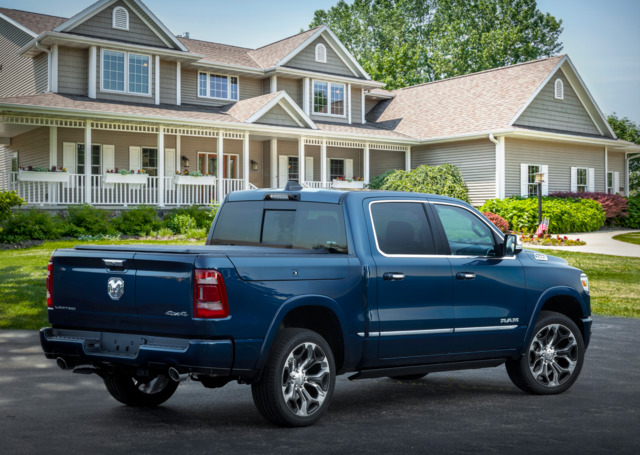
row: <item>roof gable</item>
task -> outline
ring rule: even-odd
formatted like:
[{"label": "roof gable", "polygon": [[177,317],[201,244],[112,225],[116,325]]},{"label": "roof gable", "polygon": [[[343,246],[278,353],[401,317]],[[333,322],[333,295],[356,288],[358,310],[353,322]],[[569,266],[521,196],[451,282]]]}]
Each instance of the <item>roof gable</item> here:
[{"label": "roof gable", "polygon": [[[350,68],[347,64],[339,55],[330,43],[326,40],[324,36],[319,36],[293,57],[287,61],[284,66],[293,68],[318,72],[327,73],[350,77],[359,77],[362,76]],[[320,62],[316,61],[316,46],[323,45],[325,48],[325,62]]]},{"label": "roof gable", "polygon": [[276,92],[236,102],[228,107],[225,111],[229,114],[243,122],[248,123],[262,123],[283,126],[295,126],[306,128],[317,129],[317,127],[311,118],[305,114],[287,93],[283,91]]},{"label": "roof gable", "polygon": [[[53,29],[57,32],[66,32],[130,42],[185,51],[187,50],[183,45],[159,19],[139,0],[100,0]],[[112,24],[112,12],[115,7],[123,7],[128,13],[130,22],[129,30],[113,29]]]}]

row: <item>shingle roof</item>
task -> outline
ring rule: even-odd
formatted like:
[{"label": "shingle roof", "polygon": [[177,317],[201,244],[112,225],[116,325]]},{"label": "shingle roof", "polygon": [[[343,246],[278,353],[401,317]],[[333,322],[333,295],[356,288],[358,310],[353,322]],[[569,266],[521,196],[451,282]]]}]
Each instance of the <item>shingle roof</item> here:
[{"label": "shingle roof", "polygon": [[67,20],[66,18],[41,14],[18,10],[5,8],[0,8],[0,13],[12,19],[37,34],[53,29]]},{"label": "shingle roof", "polygon": [[262,68],[267,68],[275,66],[280,60],[294,50],[314,33],[322,26],[319,26],[298,34],[278,41],[249,52],[249,53]]},{"label": "shingle roof", "polygon": [[245,122],[254,114],[274,98],[280,95],[283,92],[276,92],[239,101],[223,108],[222,110],[243,122]]},{"label": "shingle roof", "polygon": [[511,120],[526,103],[564,56],[556,56],[548,58],[429,83],[393,91],[394,99],[380,102],[367,116],[367,120],[375,123],[375,125],[420,139],[456,136],[507,128]]},{"label": "shingle roof", "polygon": [[347,134],[353,134],[385,138],[412,139],[401,133],[378,127],[369,123],[365,124],[346,124],[323,122],[316,121],[315,123],[319,131],[323,131]]},{"label": "shingle roof", "polygon": [[248,54],[251,49],[216,43],[179,37],[179,39],[188,50],[197,54],[203,55],[205,60],[211,62],[226,64],[243,66],[252,68],[261,69],[260,65]]}]

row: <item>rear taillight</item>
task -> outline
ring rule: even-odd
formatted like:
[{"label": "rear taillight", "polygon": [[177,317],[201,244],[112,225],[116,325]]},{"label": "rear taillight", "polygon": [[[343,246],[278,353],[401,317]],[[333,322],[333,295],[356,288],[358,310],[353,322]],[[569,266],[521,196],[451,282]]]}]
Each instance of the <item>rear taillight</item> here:
[{"label": "rear taillight", "polygon": [[203,318],[207,319],[218,318],[226,318],[229,314],[228,302],[226,292],[222,275],[217,270],[207,270],[195,269],[194,290],[194,318]]},{"label": "rear taillight", "polygon": [[50,258],[48,264],[47,268],[46,285],[46,297],[47,307],[52,308],[53,306],[52,302],[53,280],[53,265],[52,258]]}]

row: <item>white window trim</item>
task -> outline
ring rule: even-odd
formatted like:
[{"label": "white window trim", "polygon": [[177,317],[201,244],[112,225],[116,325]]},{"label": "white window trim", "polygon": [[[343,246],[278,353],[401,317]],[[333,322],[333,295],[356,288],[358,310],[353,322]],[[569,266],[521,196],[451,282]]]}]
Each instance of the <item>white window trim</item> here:
[{"label": "white window trim", "polygon": [[[100,91],[104,93],[121,94],[133,96],[152,97],[153,70],[152,66],[153,64],[151,55],[132,52],[128,52],[114,49],[109,49],[101,48],[100,57]],[[124,70],[125,76],[124,87],[124,91],[113,90],[104,88],[104,51],[123,53],[124,55]],[[129,55],[135,55],[149,58],[149,81],[148,85],[149,89],[147,93],[129,92]]]},{"label": "white window trim", "polygon": [[554,98],[560,100],[564,100],[564,84],[562,80],[563,79],[557,78],[554,83]]},{"label": "white window trim", "polygon": [[545,176],[542,185],[542,196],[548,196],[549,192],[549,169],[548,165],[546,165],[535,163],[521,163],[521,197],[529,197],[528,187],[530,184],[528,181],[528,170],[529,166],[536,166],[539,168],[539,172],[543,172]]},{"label": "white window trim", "polygon": [[[129,17],[130,17],[128,12],[124,7],[118,6],[113,9],[112,16],[112,27],[113,29],[124,30],[129,30],[129,26],[130,22]],[[116,20],[116,16],[118,11],[124,11],[126,19],[126,27],[119,27],[117,24]]]},{"label": "white window trim", "polygon": [[327,62],[327,52],[326,47],[324,44],[320,43],[316,45],[315,50],[315,60],[316,62],[325,63]]},{"label": "white window trim", "polygon": [[[347,118],[347,110],[350,109],[347,98],[347,85],[345,84],[324,80],[312,79],[311,86],[311,100],[310,100],[312,115],[317,116],[321,116],[339,118]],[[331,109],[331,85],[341,85],[343,88],[344,97],[343,100],[345,106],[343,115],[329,113],[323,113],[315,112],[314,87],[316,82],[320,83],[324,83],[328,84],[328,94],[327,105],[329,112]]]},{"label": "white window trim", "polygon": [[[240,97],[240,80],[239,76],[235,75],[231,75],[208,72],[202,71],[197,72],[196,87],[196,94],[197,98],[206,99],[229,101],[239,101]],[[227,93],[231,96],[231,78],[234,77],[237,79],[237,92],[238,98],[225,98],[210,96],[210,89],[209,76],[216,76],[227,77]],[[207,94],[206,96],[200,95],[200,85],[199,87],[201,73],[207,75],[207,79],[206,90]]]}]

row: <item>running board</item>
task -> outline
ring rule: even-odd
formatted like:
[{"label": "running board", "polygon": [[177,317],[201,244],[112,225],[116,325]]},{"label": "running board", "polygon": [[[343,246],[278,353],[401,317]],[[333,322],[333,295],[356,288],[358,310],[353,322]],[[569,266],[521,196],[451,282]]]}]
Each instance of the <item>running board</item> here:
[{"label": "running board", "polygon": [[349,377],[348,380],[367,379],[371,378],[388,377],[421,374],[425,374],[433,372],[438,372],[459,370],[495,367],[504,363],[506,359],[493,359],[489,360],[481,360],[420,365],[386,368],[362,370]]}]

